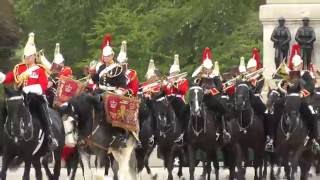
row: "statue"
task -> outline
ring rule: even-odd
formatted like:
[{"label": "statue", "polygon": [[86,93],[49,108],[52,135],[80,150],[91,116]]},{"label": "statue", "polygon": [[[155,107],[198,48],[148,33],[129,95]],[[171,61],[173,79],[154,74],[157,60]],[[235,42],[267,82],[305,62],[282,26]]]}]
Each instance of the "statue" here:
[{"label": "statue", "polygon": [[286,62],[287,60],[288,52],[289,48],[289,44],[291,40],[291,36],[290,32],[288,28],[284,26],[285,24],[285,19],[282,17],[278,18],[279,26],[274,29],[272,34],[271,37],[271,41],[275,42],[274,43],[275,53],[275,61],[276,67],[277,69],[284,58]]},{"label": "statue", "polygon": [[302,19],[303,25],[303,26],[299,28],[296,34],[295,38],[299,45],[300,45],[302,52],[302,58],[304,62],[303,65],[305,70],[307,67],[308,69],[310,68],[311,58],[313,47],[313,43],[315,42],[316,38],[315,33],[313,28],[309,26],[309,18],[306,17]]}]

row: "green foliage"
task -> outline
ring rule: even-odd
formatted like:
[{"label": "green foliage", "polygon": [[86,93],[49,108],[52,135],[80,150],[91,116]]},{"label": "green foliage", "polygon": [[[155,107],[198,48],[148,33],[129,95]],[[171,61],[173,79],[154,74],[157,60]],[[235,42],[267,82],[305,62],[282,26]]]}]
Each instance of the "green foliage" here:
[{"label": "green foliage", "polygon": [[117,54],[122,40],[126,40],[128,45],[128,54],[130,67],[136,69],[141,79],[147,69],[149,59],[153,58],[163,74],[167,74],[170,66],[173,62],[173,57],[177,52],[180,56],[180,64],[183,70],[191,73],[200,63],[204,47],[212,47],[214,60],[220,61],[222,69],[226,69],[232,65],[238,64],[240,56],[244,56],[248,59],[253,47],[261,48],[262,30],[258,17],[258,7],[261,1],[257,0],[247,0],[243,2],[236,0],[123,0],[92,0],[88,1],[82,0],[17,0],[15,6],[18,19],[26,33],[30,31],[36,31],[37,47],[46,48],[48,56],[52,58],[54,43],[61,42],[62,52],[67,60],[67,64],[71,64],[79,73],[81,68],[92,59],[99,59],[101,52],[100,46],[103,36],[107,33],[112,34],[113,39],[112,46]]}]

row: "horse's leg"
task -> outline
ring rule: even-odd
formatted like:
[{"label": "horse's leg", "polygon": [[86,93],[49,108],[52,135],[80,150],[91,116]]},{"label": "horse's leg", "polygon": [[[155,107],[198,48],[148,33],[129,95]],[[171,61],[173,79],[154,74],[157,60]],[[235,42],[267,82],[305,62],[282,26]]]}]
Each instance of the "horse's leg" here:
[{"label": "horse's leg", "polygon": [[[68,175],[70,180],[74,180],[75,178],[75,177],[77,170],[79,162],[79,153],[77,152],[75,152],[73,158],[70,160],[67,161],[71,161],[73,162],[69,162],[70,166],[69,169],[70,167],[70,171]],[[82,167],[80,162],[80,166],[83,168],[83,164]]]},{"label": "horse's leg", "polygon": [[315,169],[316,167],[315,172],[318,177],[320,174],[320,154],[317,154],[316,156],[317,162],[315,167]]},{"label": "horse's leg", "polygon": [[32,160],[30,159],[33,157],[29,157],[25,160],[25,164],[24,173],[22,179],[25,180],[30,180],[30,174],[31,164]]},{"label": "horse's leg", "polygon": [[254,169],[254,180],[258,180],[258,172],[257,174],[258,167],[255,162]]},{"label": "horse's leg", "polygon": [[202,168],[203,170],[201,176],[203,179],[206,177],[206,164],[205,160],[202,160]]},{"label": "horse's leg", "polygon": [[262,180],[265,180],[267,177],[267,172],[268,174],[267,170],[268,166],[268,161],[267,154],[265,154],[263,161],[263,167]]},{"label": "horse's leg", "polygon": [[103,180],[104,178],[105,172],[105,168],[103,168],[103,162],[101,162],[106,160],[105,152],[103,151],[99,151],[101,152],[97,154],[96,159],[96,166],[95,179],[99,180]]},{"label": "horse's leg", "polygon": [[107,156],[106,159],[105,171],[105,175],[108,175],[109,174],[109,170],[111,166],[111,161],[109,156]]},{"label": "horse's leg", "polygon": [[[213,163],[215,170],[215,172],[216,180],[219,180],[219,162],[217,158],[216,152],[212,152],[214,153],[213,156]],[[207,177],[210,177],[210,175],[208,171],[209,176]],[[210,165],[210,169],[211,170],[211,167]],[[209,164],[211,164],[210,161]],[[210,178],[207,179],[210,180]],[[210,171],[210,173],[212,172]]]},{"label": "horse's leg", "polygon": [[118,176],[119,166],[117,162],[113,159],[111,161],[111,165],[114,177],[113,178],[114,180],[118,180]]},{"label": "horse's leg", "polygon": [[38,180],[42,180],[42,174],[41,167],[40,158],[38,157],[34,157],[32,164],[33,164],[35,170],[36,178]]},{"label": "horse's leg", "polygon": [[310,170],[315,157],[314,156],[312,152],[310,151],[312,150],[308,150],[304,151],[302,155],[299,159],[299,165],[301,170],[300,179],[302,180],[306,180],[308,179],[310,175],[309,172]]},{"label": "horse's leg", "polygon": [[236,165],[238,170],[237,177],[238,180],[243,180],[245,179],[244,174],[244,168],[242,166],[243,159],[243,155],[242,150],[239,144],[237,143],[235,144],[236,152]]},{"label": "horse's leg", "polygon": [[[271,180],[275,180],[276,179],[274,171],[274,167],[276,159],[275,160],[276,157],[274,153],[270,153],[270,178]],[[264,163],[267,164],[267,163],[268,162]]]},{"label": "horse's leg", "polygon": [[262,151],[259,151],[259,153],[255,153],[256,155],[256,157],[254,163],[256,163],[256,167],[257,167],[259,171],[258,178],[259,179],[263,178],[263,174],[262,170],[263,164],[263,154],[264,150],[260,150]]},{"label": "horse's leg", "polygon": [[290,177],[291,173],[290,172],[291,168],[289,164],[288,157],[285,157],[283,160],[285,175],[288,180],[292,179],[291,178],[291,175]]},{"label": "horse's leg", "polygon": [[120,151],[114,150],[112,150],[112,153],[114,157],[117,161],[119,165],[119,169],[118,176],[119,180],[128,180],[137,179],[136,168],[135,166],[131,166],[130,161],[132,157],[133,154],[134,156],[134,149],[136,140],[132,137],[130,137],[127,142],[127,146],[126,148],[122,148]]},{"label": "horse's leg", "polygon": [[14,155],[13,154],[9,154],[5,148],[3,151],[2,163],[2,167],[0,175],[0,179],[3,180],[5,180],[7,175],[7,170],[10,162],[14,159]]},{"label": "horse's leg", "polygon": [[[167,158],[167,168],[168,176],[168,180],[173,180],[173,176],[172,173],[174,166],[174,152],[176,148],[177,147],[172,147],[166,158]],[[175,146],[174,144],[173,146]]]},{"label": "horse's leg", "polygon": [[[207,180],[210,180],[211,176],[212,166],[211,168],[211,163],[213,160],[214,164],[214,166],[215,166],[215,163],[213,159],[214,158],[211,158],[207,160],[206,164],[206,168]],[[213,167],[215,168],[216,168],[216,167]],[[205,180],[205,177],[204,178]]]},{"label": "horse's leg", "polygon": [[79,151],[81,159],[83,166],[83,173],[84,171],[83,176],[86,180],[87,178],[84,177],[88,175],[89,175],[90,178],[88,179],[92,179],[93,177],[93,176],[90,166],[90,155],[87,153],[83,151]]},{"label": "horse's leg", "polygon": [[181,178],[183,174],[182,175],[183,161],[183,153],[182,155],[183,152],[180,153],[182,154],[179,154],[179,167],[178,174],[177,174],[179,178]]},{"label": "horse's leg", "polygon": [[43,157],[42,164],[44,168],[46,174],[48,178],[48,179],[52,179],[53,177],[51,172],[48,166],[49,162],[49,158],[51,158],[48,156],[51,156],[51,153],[49,153]]},{"label": "horse's leg", "polygon": [[189,162],[189,168],[190,180],[194,180],[195,163],[195,151],[191,145],[188,145]]},{"label": "horse's leg", "polygon": [[57,149],[59,150],[55,150],[53,154],[54,154],[55,164],[54,162],[53,176],[53,180],[58,180],[60,175],[61,165],[61,149]]}]

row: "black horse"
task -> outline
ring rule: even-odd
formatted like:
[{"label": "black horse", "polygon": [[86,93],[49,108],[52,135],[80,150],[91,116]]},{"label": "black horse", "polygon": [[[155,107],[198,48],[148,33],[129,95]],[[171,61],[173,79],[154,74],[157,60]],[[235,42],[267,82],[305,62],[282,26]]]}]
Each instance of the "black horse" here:
[{"label": "black horse", "polygon": [[[140,127],[139,138],[141,142],[141,146],[136,148],[136,152],[137,162],[138,172],[141,172],[145,167],[146,169],[148,174],[152,176],[151,168],[150,170],[149,164],[149,160],[150,156],[156,145],[155,138],[154,130],[156,125],[155,124],[155,120],[152,115],[151,111],[147,104],[148,99],[142,98],[141,99],[141,100],[139,112],[139,121]],[[154,175],[153,178],[157,178],[157,175]]]},{"label": "black horse", "polygon": [[[312,105],[314,110],[316,119],[317,119],[318,129],[320,129],[320,88],[316,88],[314,93],[313,94],[310,98],[310,105]],[[316,174],[319,175],[320,175],[320,154],[318,153],[315,158],[318,161],[314,162],[317,164],[315,164],[316,168]]]},{"label": "black horse", "polygon": [[100,177],[104,176],[105,170],[101,171],[103,166],[106,164],[107,154],[110,151],[119,165],[119,169],[118,174],[119,179],[136,179],[136,169],[134,164],[129,164],[131,157],[134,153],[135,141],[134,137],[130,136],[127,143],[127,147],[118,149],[110,148],[113,139],[112,136],[112,128],[111,124],[106,122],[106,120],[104,108],[104,104],[101,100],[99,96],[92,96],[85,93],[73,98],[69,101],[67,108],[63,110],[66,119],[70,118],[76,121],[77,126],[75,128],[77,131],[79,137],[78,142],[79,142],[86,146],[78,150],[80,151],[81,159],[83,161],[86,171],[89,168],[88,163],[89,152],[97,156],[97,166],[99,170],[96,175]]},{"label": "black horse", "polygon": [[[253,102],[252,101],[254,94],[250,92],[250,86],[243,82],[240,82],[236,87],[236,91],[234,97],[234,114],[236,118],[233,122],[233,126],[232,131],[236,140],[237,154],[238,152],[237,158],[239,158],[237,162],[240,168],[242,161],[248,157],[248,152],[249,148],[253,150],[254,154],[254,162],[253,164],[255,172],[254,179],[263,178],[262,168],[263,164],[264,154],[264,148],[265,136],[263,123],[264,123],[263,118],[257,114],[252,106]],[[245,171],[241,170],[240,169],[239,178],[243,178]],[[241,160],[241,157],[245,157],[245,158]]]},{"label": "black horse", "polygon": [[[5,119],[2,119],[3,129],[4,127],[2,151],[3,149],[3,162],[0,179],[6,179],[6,172],[11,162],[16,158],[23,160],[25,164],[25,170],[23,175],[23,179],[26,180],[30,179],[30,173],[31,163],[34,167],[36,172],[36,179],[42,179],[41,165],[40,160],[41,157],[46,156],[45,160],[51,155],[48,147],[47,138],[42,127],[40,119],[42,117],[38,110],[38,96],[33,94],[24,94],[20,91],[13,90],[5,88],[6,99],[5,102],[6,106],[4,114]],[[47,165],[48,165],[47,161],[42,161],[48,177],[51,180],[59,179],[61,166],[61,151],[64,144],[64,131],[61,118],[57,112],[49,109],[50,116],[52,120],[53,132],[58,142],[58,148],[53,153],[55,162],[54,169],[54,173],[52,174]]]},{"label": "black horse", "polygon": [[206,153],[206,172],[208,180],[210,179],[211,169],[211,163],[213,161],[216,175],[216,179],[219,179],[219,166],[216,153],[218,145],[218,135],[217,118],[214,113],[208,110],[203,102],[204,93],[203,89],[199,86],[194,86],[189,89],[189,111],[185,115],[185,119],[189,119],[188,128],[186,135],[186,139],[188,148],[189,158],[189,165],[190,179],[192,180],[194,179],[195,161],[195,153],[198,149]]},{"label": "black horse", "polygon": [[[301,98],[299,94],[293,93],[286,96],[285,99],[284,105],[282,109],[281,118],[277,130],[276,149],[284,164],[285,172],[287,179],[294,179],[294,175],[296,171],[300,159],[302,154],[307,148],[308,136],[308,132],[306,126],[303,122],[300,111],[301,111]],[[301,168],[301,179],[307,178],[309,172],[305,168]]]},{"label": "black horse", "polygon": [[180,161],[180,165],[179,169],[178,176],[182,176],[182,158],[181,154],[183,154],[182,150],[183,142],[183,132],[182,127],[171,105],[166,96],[164,96],[161,94],[150,101],[149,108],[150,106],[153,117],[156,121],[156,133],[155,131],[157,141],[158,149],[158,153],[164,160],[164,167],[167,168],[168,174],[168,179],[171,180],[173,179],[172,171],[174,167],[174,158],[179,156]]},{"label": "black horse", "polygon": [[[309,164],[308,159],[310,159],[310,151],[306,146],[308,141],[307,137],[308,133],[305,125],[302,120],[301,113],[300,115],[301,107],[301,99],[300,95],[295,93],[284,96],[283,92],[274,90],[269,93],[268,97],[267,106],[268,111],[272,116],[277,125],[275,126],[277,130],[276,133],[276,140],[275,142],[276,152],[279,157],[281,161],[281,166],[283,163],[285,170],[285,174],[287,179],[294,179],[294,175],[297,171],[297,167],[300,163],[301,171],[301,179],[308,179],[308,173],[311,164]],[[271,178],[274,179],[273,167],[274,165],[272,161],[271,166]]]}]

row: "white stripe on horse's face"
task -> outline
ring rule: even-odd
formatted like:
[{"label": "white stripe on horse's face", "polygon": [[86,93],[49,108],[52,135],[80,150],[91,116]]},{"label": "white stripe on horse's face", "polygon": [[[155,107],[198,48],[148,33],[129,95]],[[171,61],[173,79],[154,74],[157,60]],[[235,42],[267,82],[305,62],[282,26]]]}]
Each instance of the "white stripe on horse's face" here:
[{"label": "white stripe on horse's face", "polygon": [[7,101],[11,101],[18,100],[22,99],[23,101],[24,97],[22,95],[20,96],[14,96],[7,99]]},{"label": "white stripe on horse's face", "polygon": [[280,93],[278,91],[274,90],[273,91],[272,89],[271,94],[277,94],[275,95],[280,96]]},{"label": "white stripe on horse's face", "polygon": [[195,97],[195,103],[194,101],[195,105],[195,111],[196,113],[200,111],[200,107],[198,99],[200,98],[198,98],[199,94],[198,96],[199,90],[200,89],[194,89]]}]

